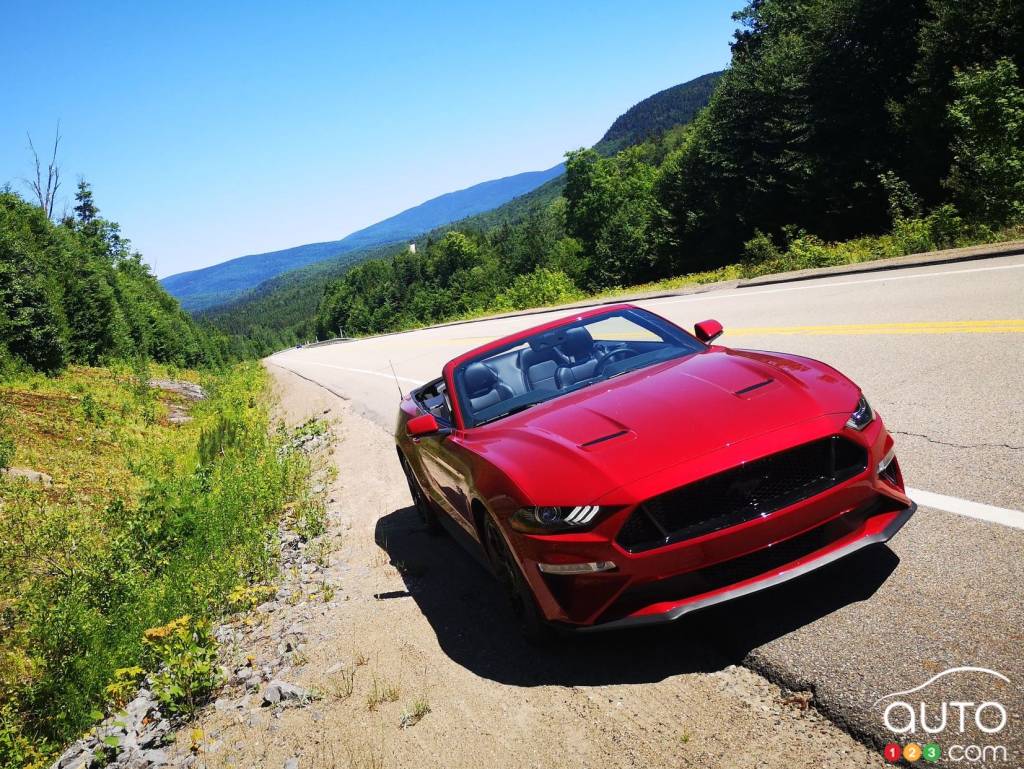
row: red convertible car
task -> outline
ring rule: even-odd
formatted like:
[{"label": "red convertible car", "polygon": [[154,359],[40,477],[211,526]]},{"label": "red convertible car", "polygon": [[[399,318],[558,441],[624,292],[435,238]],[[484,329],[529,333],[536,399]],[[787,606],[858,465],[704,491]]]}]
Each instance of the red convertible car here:
[{"label": "red convertible car", "polygon": [[541,636],[557,626],[579,629],[613,628],[671,621],[688,612],[772,586],[893,536],[917,508],[906,494],[892,438],[855,383],[824,363],[794,355],[732,349],[712,343],[723,331],[717,320],[697,323],[694,336],[647,310],[623,303],[587,311],[502,338],[465,353],[446,364],[441,376],[402,399],[396,434],[398,452],[416,507],[430,529],[453,522],[479,544],[506,589],[527,636]]}]

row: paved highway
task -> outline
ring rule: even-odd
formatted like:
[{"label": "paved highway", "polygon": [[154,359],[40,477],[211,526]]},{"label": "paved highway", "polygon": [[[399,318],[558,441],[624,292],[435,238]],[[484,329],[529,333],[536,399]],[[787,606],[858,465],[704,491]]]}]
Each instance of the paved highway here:
[{"label": "paved highway", "polygon": [[[1024,445],[1024,256],[817,279],[762,287],[722,289],[636,302],[688,328],[704,318],[717,318],[727,329],[719,343],[735,347],[793,352],[829,362],[857,381],[894,435],[905,477],[918,496],[920,511],[889,546],[759,599],[709,612],[690,626],[708,634],[709,642],[731,649],[737,659],[789,687],[813,690],[818,707],[855,734],[877,742],[887,737],[872,702],[882,694],[916,686],[943,669],[959,665],[983,666],[1004,673],[1013,684],[1000,695],[1012,714],[1003,739],[1024,766],[1024,659]],[[546,313],[486,320],[280,353],[269,359],[351,401],[384,429],[392,429],[398,395],[391,365],[405,390],[437,376],[446,360],[478,344],[556,316]]]}]

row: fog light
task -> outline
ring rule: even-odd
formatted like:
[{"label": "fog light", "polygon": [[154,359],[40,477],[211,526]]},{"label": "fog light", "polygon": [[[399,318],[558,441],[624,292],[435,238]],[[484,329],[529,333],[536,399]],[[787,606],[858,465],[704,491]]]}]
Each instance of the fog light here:
[{"label": "fog light", "polygon": [[617,568],[613,561],[600,561],[598,562],[593,562],[570,564],[552,564],[538,563],[539,570],[544,573],[564,575],[593,573],[611,570]]},{"label": "fog light", "polygon": [[883,459],[877,464],[877,474],[882,475],[892,462],[895,457],[895,447],[893,446],[887,453]]}]

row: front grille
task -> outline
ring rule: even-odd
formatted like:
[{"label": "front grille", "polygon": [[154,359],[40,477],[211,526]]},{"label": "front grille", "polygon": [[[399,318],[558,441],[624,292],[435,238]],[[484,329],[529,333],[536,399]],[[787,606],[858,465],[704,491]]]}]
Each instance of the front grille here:
[{"label": "front grille", "polygon": [[768,514],[820,493],[863,472],[867,465],[867,452],[862,446],[839,436],[831,436],[762,458],[702,479],[648,500],[636,509],[617,535],[617,543],[630,552],[642,551],[727,528]]}]

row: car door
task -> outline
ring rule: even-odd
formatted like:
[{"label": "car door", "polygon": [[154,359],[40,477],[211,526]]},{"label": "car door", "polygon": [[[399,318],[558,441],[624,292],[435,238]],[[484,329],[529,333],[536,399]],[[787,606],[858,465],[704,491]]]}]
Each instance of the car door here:
[{"label": "car door", "polygon": [[434,499],[452,518],[458,524],[472,534],[474,531],[470,506],[471,466],[466,449],[462,447],[457,433],[443,434],[420,437],[419,448],[424,467],[429,474],[435,491]]},{"label": "car door", "polygon": [[471,483],[471,469],[465,449],[460,446],[452,430],[452,419],[450,401],[442,388],[431,382],[427,387],[434,386],[441,391],[428,410],[434,415],[442,429],[439,433],[414,438],[422,468],[428,477],[426,487],[427,493],[449,516],[463,527],[471,527],[472,519],[469,500],[469,490]]}]

